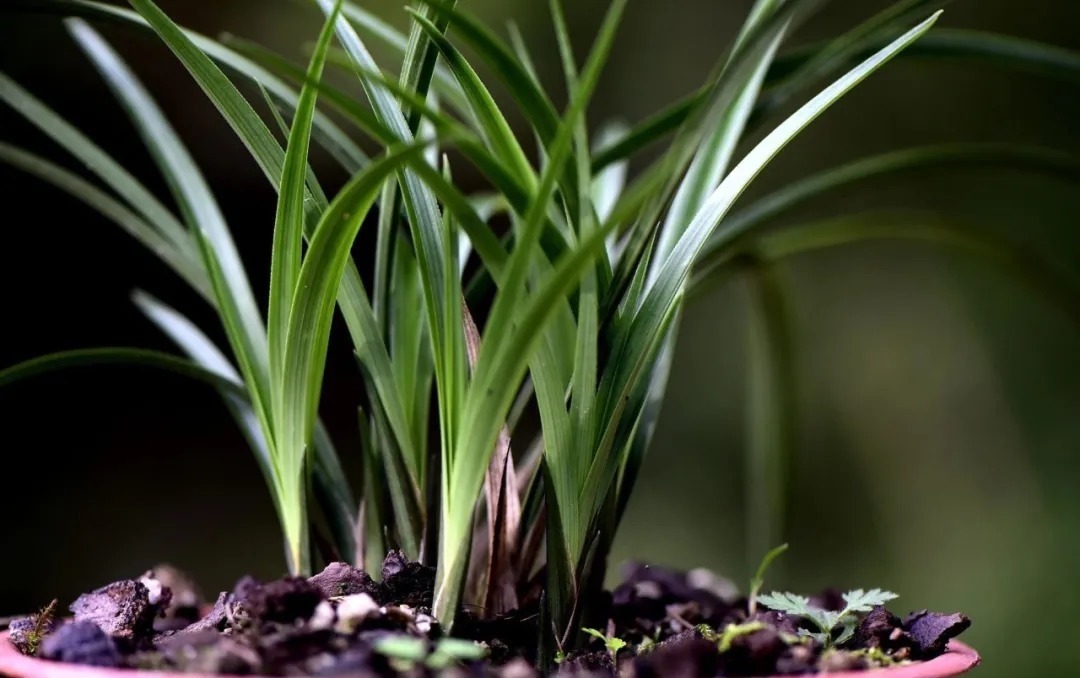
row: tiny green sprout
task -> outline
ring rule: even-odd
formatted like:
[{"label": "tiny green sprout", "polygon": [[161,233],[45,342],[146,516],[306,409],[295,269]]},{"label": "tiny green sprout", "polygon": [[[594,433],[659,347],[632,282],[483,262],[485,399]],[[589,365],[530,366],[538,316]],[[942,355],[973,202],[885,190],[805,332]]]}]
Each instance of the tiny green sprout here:
[{"label": "tiny green sprout", "polygon": [[382,638],[375,642],[374,647],[375,652],[388,657],[396,670],[405,671],[411,670],[415,666],[424,661],[428,654],[426,641],[420,638],[400,635],[395,635]]},{"label": "tiny green sprout", "polygon": [[422,664],[431,669],[440,670],[448,668],[458,662],[477,661],[484,659],[487,655],[486,647],[473,641],[453,638],[442,638],[435,645],[433,650],[429,653],[428,644],[424,639],[400,635],[385,637],[376,642],[374,648],[376,652],[389,658],[396,669],[406,671]]},{"label": "tiny green sprout", "polygon": [[[807,635],[828,648],[843,644],[853,636],[858,622],[857,614],[869,612],[875,607],[897,598],[896,594],[876,588],[868,591],[857,589],[844,594],[845,607],[839,611],[826,610],[810,604],[809,598],[790,593],[774,593],[757,597],[760,603],[771,609],[807,619],[818,629],[817,633],[801,631],[801,635]],[[835,632],[837,628],[841,629],[838,636]]]},{"label": "tiny green sprout", "polygon": [[439,670],[448,668],[457,662],[479,661],[487,657],[487,649],[482,645],[473,641],[454,638],[442,638],[436,644],[434,651],[427,659],[425,663],[428,668]]},{"label": "tiny green sprout", "polygon": [[711,642],[717,642],[720,638],[719,634],[708,624],[703,623],[696,626],[695,630],[700,634],[702,638]]},{"label": "tiny green sprout", "polygon": [[626,641],[616,637],[606,635],[597,629],[587,628],[581,629],[586,633],[599,639],[603,642],[611,657],[614,665],[617,663],[617,654],[619,650],[624,649],[627,645]]},{"label": "tiny green sprout", "polygon": [[560,650],[556,652],[554,661],[558,665],[563,663],[566,659],[566,651]]},{"label": "tiny green sprout", "polygon": [[751,579],[748,598],[748,612],[750,616],[755,615],[758,600],[758,596],[763,585],[765,573],[775,559],[784,553],[788,548],[788,544],[784,543],[772,549],[763,557],[753,578]]},{"label": "tiny green sprout", "polygon": [[748,622],[740,624],[728,624],[719,638],[718,647],[720,653],[724,653],[730,650],[734,641],[740,637],[760,631],[766,628],[766,625],[760,622]]}]

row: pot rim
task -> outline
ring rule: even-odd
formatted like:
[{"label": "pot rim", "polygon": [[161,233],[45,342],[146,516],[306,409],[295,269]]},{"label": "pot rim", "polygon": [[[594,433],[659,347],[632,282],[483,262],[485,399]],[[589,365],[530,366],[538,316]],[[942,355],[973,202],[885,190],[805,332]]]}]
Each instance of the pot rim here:
[{"label": "pot rim", "polygon": [[[129,668],[104,668],[57,662],[29,657],[20,653],[8,639],[9,634],[7,631],[0,633],[0,676],[9,676],[13,678],[130,678],[142,674],[156,678],[243,678],[229,676],[158,671],[147,671]],[[886,676],[890,678],[947,678],[965,673],[979,664],[982,658],[972,647],[953,639],[949,645],[946,653],[932,660],[889,668],[839,672],[815,675],[833,678],[864,678],[868,676]]]}]

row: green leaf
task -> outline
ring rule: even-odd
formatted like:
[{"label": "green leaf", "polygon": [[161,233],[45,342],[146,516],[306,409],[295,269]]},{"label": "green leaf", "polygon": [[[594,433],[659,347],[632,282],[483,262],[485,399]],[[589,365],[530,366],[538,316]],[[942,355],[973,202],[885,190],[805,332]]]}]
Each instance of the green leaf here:
[{"label": "green leaf", "polygon": [[39,156],[14,146],[0,142],[0,161],[33,175],[51,184],[78,199],[117,225],[163,261],[204,298],[213,303],[213,292],[200,261],[183,254],[168,240],[141,217],[123,204],[95,186],[65,169]]},{"label": "green leaf", "polygon": [[863,613],[872,611],[874,607],[881,606],[892,600],[896,599],[898,595],[894,593],[880,589],[875,588],[867,591],[861,589],[857,589],[843,594],[842,596],[846,604],[845,609],[841,615],[842,617],[846,613]]},{"label": "green leaf", "polygon": [[[284,151],[259,117],[231,83],[206,55],[203,50],[262,83],[276,96],[288,97],[292,93],[271,75],[213,42],[185,33],[147,0],[136,0],[152,26],[180,59],[246,146],[274,187],[278,187],[284,164]],[[368,362],[380,404],[384,407],[399,447],[407,449],[410,444],[408,430],[401,407],[401,399],[395,388],[388,354],[357,269],[350,261],[346,266],[340,291],[339,304],[357,351]],[[311,237],[318,219],[326,208],[326,199],[309,175],[308,186],[312,191],[305,208],[305,236]],[[65,0],[80,7],[106,12],[116,8],[73,0]],[[416,514],[408,514],[405,519],[412,524],[418,520]],[[119,18],[130,19],[127,14],[118,13]]]},{"label": "green leaf", "polygon": [[302,265],[290,314],[285,345],[282,392],[289,394],[277,424],[280,435],[277,445],[284,451],[281,455],[281,477],[288,482],[298,482],[302,471],[304,450],[311,439],[316,416],[333,312],[338,289],[350,261],[350,247],[386,178],[401,167],[405,158],[421,154],[425,144],[412,144],[401,148],[374,162],[350,181],[329,206],[315,231]]},{"label": "green leaf", "polygon": [[[752,621],[739,624],[730,623],[725,626],[717,644],[719,652],[723,654],[729,651],[736,640],[741,637],[756,633],[767,628],[765,624],[761,622]],[[711,632],[715,636],[715,632]]]},{"label": "green leaf", "polygon": [[981,169],[995,167],[1020,171],[1037,172],[1074,181],[1080,179],[1080,156],[1040,147],[974,143],[928,146],[894,151],[861,159],[820,172],[788,184],[729,217],[726,221],[723,233],[714,234],[707,242],[697,262],[692,286],[697,293],[705,288],[719,266],[730,260],[732,252],[742,246],[739,242],[765,223],[785,214],[810,200],[847,187],[862,181],[907,172],[934,169],[971,168]]},{"label": "green leaf", "polygon": [[335,548],[342,558],[352,558],[357,550],[356,543],[358,511],[358,505],[340,462],[340,457],[324,425],[320,422],[316,422],[311,445],[312,452],[311,475],[314,500],[324,515]]},{"label": "green leaf", "polygon": [[499,78],[528,120],[544,146],[550,146],[554,140],[559,124],[559,115],[541,86],[523,62],[500,40],[486,27],[466,13],[453,11],[451,3],[434,0],[420,0],[438,15],[446,18],[458,37],[471,47],[477,54]]},{"label": "green leaf", "polygon": [[[69,31],[92,61],[137,128],[140,137],[168,184],[189,228],[204,230],[214,243],[215,249],[225,269],[231,292],[242,308],[246,331],[258,337],[264,333],[260,314],[238,254],[225,221],[209,187],[187,149],[149,93],[123,60],[91,26],[80,19],[69,19],[66,23]],[[186,235],[184,242],[185,249],[194,253],[194,240]]]},{"label": "green leaf", "polygon": [[[734,58],[724,67],[731,70],[731,76],[720,86],[712,107],[722,113],[715,128],[708,134],[695,154],[675,194],[655,243],[649,252],[651,263],[642,290],[647,290],[655,281],[661,266],[709,194],[714,191],[728,170],[737,144],[742,137],[768,68],[785,34],[785,23],[771,37],[752,68],[744,74]],[[624,498],[635,481],[637,468],[651,440],[656,416],[665,394],[676,339],[679,320],[677,314],[667,320],[670,324],[652,369],[646,393],[631,398],[630,420],[639,433],[631,443],[628,451],[631,456],[624,461],[626,485],[622,490]],[[739,33],[734,49],[735,55],[750,42],[755,33],[768,30],[768,21],[782,4],[773,0],[757,0]],[[633,305],[639,297],[627,297]],[[764,543],[774,543],[771,538]]]},{"label": "green leaf", "polygon": [[788,544],[785,543],[773,548],[764,555],[750,583],[749,596],[749,611],[752,616],[754,612],[755,604],[758,600],[758,595],[764,583],[765,573],[773,562],[777,558],[788,550]]},{"label": "green leaf", "polygon": [[808,252],[872,240],[904,240],[922,242],[962,251],[998,270],[1044,299],[1080,326],[1080,293],[1068,277],[1061,274],[1047,257],[1016,242],[995,235],[990,231],[949,219],[918,214],[862,214],[799,225],[764,236],[756,242],[744,244],[744,252],[750,256],[772,261]]},{"label": "green leaf", "polygon": [[[354,551],[354,520],[356,504],[328,434],[321,424],[316,428],[313,479],[316,490],[316,498],[334,532],[335,546],[345,554]],[[139,309],[197,364],[241,386],[243,382],[233,366],[207,336],[185,316],[145,292],[135,291],[133,301]],[[273,467],[269,449],[258,420],[248,399],[229,391],[220,391],[223,400],[255,455],[269,487],[276,509],[280,511],[277,494],[274,490]]]},{"label": "green leaf", "polygon": [[900,26],[909,25],[932,10],[940,10],[952,0],[900,0],[817,49],[763,99],[759,107],[763,111],[774,110],[788,101],[800,90],[822,77],[830,76],[841,69],[849,67],[854,57],[866,52],[868,46],[873,46],[875,50],[890,41],[894,31]]},{"label": "green leaf", "polygon": [[[280,472],[274,452],[277,442],[275,438],[275,428],[271,420],[267,366],[256,362],[260,356],[265,357],[265,336],[252,336],[245,333],[241,312],[236,303],[229,293],[228,281],[211,242],[204,231],[200,230],[195,233],[201,248],[205,265],[214,290],[219,315],[250,396],[254,410],[263,428],[263,432],[270,449],[276,489],[280,490]],[[300,567],[301,560],[297,558],[291,562],[290,567]],[[298,554],[300,549],[293,549],[293,556]],[[262,346],[261,352],[256,346]]]},{"label": "green leaf", "polygon": [[376,640],[373,646],[375,652],[391,658],[413,662],[421,662],[427,657],[427,643],[424,639],[402,635],[388,635]]},{"label": "green leaf", "polygon": [[470,110],[477,121],[478,126],[496,157],[511,170],[518,180],[525,183],[526,191],[531,192],[535,187],[535,177],[528,161],[501,111],[477,74],[461,54],[442,34],[438,27],[414,10],[414,21],[424,31],[458,81],[469,103]]},{"label": "green leaf", "polygon": [[800,616],[808,616],[812,609],[809,598],[790,593],[773,592],[772,594],[763,594],[758,596],[758,602],[762,605],[771,609],[777,611]]},{"label": "green leaf", "polygon": [[177,218],[132,175],[82,133],[62,118],[4,73],[0,71],[0,100],[8,105],[70,153],[121,197],[149,224],[158,230],[166,241],[185,257],[195,258],[196,253],[184,228]]},{"label": "green leaf", "polygon": [[[372,71],[357,65],[354,70],[374,80],[399,97],[434,123],[440,139],[453,143],[462,154],[490,179],[497,189],[519,210],[529,198],[524,188],[473,136],[466,128],[427,106],[379,71]],[[411,169],[457,218],[488,270],[498,275],[506,258],[505,251],[490,229],[478,216],[467,198],[428,164],[419,160],[410,163]],[[399,140],[368,111],[341,90],[320,82],[320,95],[364,130],[385,144],[393,144]],[[233,39],[232,44],[256,61],[275,71],[291,77],[303,73],[274,53],[251,43]],[[389,216],[394,212],[382,211]]]},{"label": "green leaf", "polygon": [[[681,182],[666,215],[654,252],[655,262],[662,264],[709,194],[714,191],[727,171],[737,143],[741,137],[769,66],[785,34],[782,28],[772,39],[752,70],[745,77],[718,124],[706,138],[695,154],[685,176]],[[782,4],[777,0],[757,0],[736,41],[736,50]]]},{"label": "green leaf", "polygon": [[[446,244],[442,226],[442,218],[433,193],[414,171],[401,168],[399,172],[399,182],[423,282],[428,320],[436,367],[436,381],[440,384],[446,377],[441,367],[447,364],[443,351],[452,330],[445,326],[447,295],[444,288],[447,273],[444,269]],[[378,71],[377,66],[361,40],[346,19],[340,17],[336,22],[337,36],[350,56],[362,70],[357,73],[379,121],[402,143],[410,143],[413,135],[401,109],[388,91],[376,81],[366,75],[367,71]],[[329,14],[332,8],[329,0],[316,0],[325,13]]]},{"label": "green leaf", "polygon": [[[788,479],[797,443],[795,342],[790,317],[789,294],[774,264],[750,260],[745,268],[749,298],[750,319],[747,340],[747,404],[746,487],[748,492],[747,521],[748,553],[758,553],[783,538],[789,483]],[[771,552],[766,557],[769,561],[776,556]]]},{"label": "green leaf", "polygon": [[79,349],[54,353],[34,358],[0,370],[0,388],[12,385],[25,379],[75,367],[114,365],[149,367],[196,379],[223,391],[245,399],[247,395],[242,386],[216,372],[201,367],[186,359],[162,352],[136,348],[110,347],[108,348]]},{"label": "green leaf", "polygon": [[835,645],[842,645],[852,638],[854,635],[858,625],[853,622],[843,624],[843,629],[839,636],[834,640]]},{"label": "green leaf", "polygon": [[1035,74],[1073,83],[1080,83],[1080,52],[1017,37],[972,30],[943,29],[930,34],[925,42],[920,41],[917,47],[907,56],[915,58],[956,58],[985,60],[996,66],[1014,67]]},{"label": "green leaf", "polygon": [[[401,83],[406,89],[415,93],[422,99],[426,98],[433,79],[435,69],[438,62],[438,52],[432,43],[434,36],[427,31],[425,26],[414,24],[411,30],[405,54],[401,77]],[[441,37],[447,26],[445,18],[435,16],[435,22],[431,23],[432,14],[429,8],[417,3],[417,9],[408,8],[417,18],[428,22],[431,27],[435,28],[435,35]],[[420,116],[412,111],[408,117],[409,126],[414,134],[419,130]],[[447,4],[452,9],[458,0],[448,0]]]},{"label": "green leaf", "polygon": [[202,50],[204,46],[196,43],[180,28],[174,23],[150,0],[129,0],[132,5],[161,38],[182,63],[233,129],[274,186],[278,186],[284,165],[284,151],[251,106],[236,89],[224,74]]},{"label": "green leaf", "polygon": [[91,59],[129,115],[180,205],[190,228],[201,232],[212,247],[220,274],[221,293],[229,299],[218,299],[218,307],[229,306],[235,315],[237,332],[242,336],[231,337],[234,349],[248,351],[243,360],[250,370],[246,375],[250,380],[254,398],[265,406],[269,388],[265,339],[266,331],[243,266],[224,219],[208,186],[190,155],[161,111],[138,79],[98,33],[82,20],[68,20],[68,28],[83,50]]},{"label": "green leaf", "polygon": [[[145,292],[136,291],[132,298],[135,305],[195,363],[205,369],[233,383],[236,388],[243,388],[243,380],[230,361],[197,326],[179,312]],[[233,390],[219,390],[222,398],[253,452],[268,485],[277,511],[281,510],[275,489],[274,471],[271,453],[259,421],[246,394],[239,395]]]},{"label": "green leaf", "polygon": [[[413,25],[408,41],[404,46],[404,60],[400,76],[401,88],[420,101],[411,108],[402,110],[409,115],[407,120],[409,131],[415,134],[421,129],[422,111],[428,109],[426,100],[430,88],[433,84],[438,66],[438,54],[424,30],[418,25]],[[397,221],[402,195],[395,185],[387,184],[384,188],[380,203],[381,214],[378,226],[374,283],[376,318],[385,330],[387,325],[386,315],[394,315],[394,308],[386,308],[389,295],[387,270],[398,238]],[[432,147],[431,156],[423,166],[437,164],[438,149]],[[440,20],[438,30],[439,34],[446,29],[445,22]],[[457,100],[455,91],[448,95],[453,102]],[[423,485],[428,480],[421,475],[418,481]]]},{"label": "green leaf", "polygon": [[486,648],[476,641],[446,637],[441,639],[436,643],[435,651],[462,661],[478,661],[483,659],[488,656],[488,652]]},{"label": "green leaf", "polygon": [[[456,609],[468,551],[463,548],[471,521],[471,509],[480,490],[496,438],[530,355],[535,333],[553,310],[549,307],[532,317],[533,305],[541,300],[550,305],[555,300],[542,291],[531,299],[527,313],[518,314],[518,306],[525,293],[524,284],[543,224],[548,202],[569,153],[572,136],[578,117],[582,115],[610,49],[625,0],[616,0],[610,7],[565,118],[548,153],[548,163],[542,175],[535,199],[524,221],[520,237],[511,256],[485,330],[477,367],[464,404],[463,421],[468,422],[455,445],[458,455],[452,467],[446,470],[450,477],[449,498],[444,510],[443,534],[435,594],[435,611],[442,622],[447,624]],[[567,258],[577,266],[582,266],[596,255],[594,249],[582,247],[582,256]],[[567,281],[554,281],[549,290],[561,290]],[[522,343],[521,334],[531,335]]]},{"label": "green leaf", "polygon": [[613,211],[612,220],[636,220],[637,225],[626,238],[624,250],[602,305],[604,318],[610,318],[618,304],[638,305],[638,299],[629,300],[625,295],[640,269],[649,265],[644,255],[653,251],[662,210],[669,202],[696,150],[723,121],[742,89],[745,81],[780,33],[795,30],[798,24],[825,0],[790,0],[756,25],[722,63],[717,76],[711,77],[708,96],[695,108],[668,151],[631,185]]},{"label": "green leaf", "polygon": [[[347,1],[343,7],[343,13],[357,28],[392,48],[404,58],[409,55],[408,63],[417,64],[412,69],[405,67],[402,74],[410,77],[401,79],[404,86],[416,91],[422,73],[417,62],[412,56],[420,54],[408,44],[417,34],[415,27],[408,38],[394,27],[384,21],[373,13],[364,9],[353,2]],[[441,63],[436,62],[431,77],[430,87],[432,91],[458,111],[467,111],[467,104],[454,78]],[[330,60],[351,68],[353,63],[346,53],[339,57],[332,50]]]},{"label": "green leaf", "polygon": [[407,242],[399,241],[395,247],[390,288],[392,313],[390,317],[389,338],[393,368],[399,394],[408,395],[403,402],[417,457],[411,461],[413,474],[419,480],[424,479],[429,421],[428,417],[434,366],[425,318],[424,301],[417,262]]},{"label": "green leaf", "polygon": [[[304,224],[304,202],[312,123],[318,92],[318,86],[340,8],[339,0],[323,27],[313,52],[290,131],[278,194],[272,253],[267,337],[270,357],[270,377],[274,394],[272,411],[275,417],[282,416],[287,395],[282,375],[284,359],[284,346],[301,267]],[[299,453],[303,451],[284,450],[286,454]]]},{"label": "green leaf", "polygon": [[[904,53],[904,58],[953,59],[986,61],[995,66],[1010,67],[1041,76],[1072,83],[1080,82],[1080,52],[1014,36],[975,30],[941,28],[928,35]],[[826,47],[818,44],[790,52],[778,58],[769,76],[769,80],[778,81],[787,77]],[[872,51],[885,42],[882,36],[875,36],[878,42],[868,41],[860,46],[867,52]],[[850,57],[856,59],[862,57],[857,54]]]},{"label": "green leaf", "polygon": [[[873,608],[896,598],[895,594],[877,589],[866,591],[859,589],[842,595],[847,606],[838,612],[812,606],[808,598],[790,593],[775,593],[758,596],[758,602],[771,609],[788,614],[805,618],[814,624],[821,633],[813,634],[800,630],[800,635],[808,635],[827,647],[842,643],[851,637],[857,613],[870,612]],[[834,630],[840,625],[844,627],[838,639],[833,639]]]},{"label": "green leaf", "polygon": [[709,92],[708,88],[703,88],[688,97],[668,106],[635,125],[615,143],[602,147],[594,156],[592,163],[593,172],[598,173],[615,163],[625,161],[637,152],[662,139],[682,126],[690,117],[692,112],[704,102]]},{"label": "green leaf", "polygon": [[624,431],[633,425],[620,422],[627,394],[635,389],[641,376],[648,369],[680,297],[691,267],[710,234],[719,224],[739,195],[773,157],[796,135],[844,94],[930,28],[937,18],[935,14],[817,95],[760,142],[730,173],[705,203],[660,268],[655,283],[648,292],[633,320],[618,331],[610,362],[614,369],[606,372],[601,383],[600,406],[608,418],[608,424],[582,496],[593,504],[593,515],[609,488],[618,465],[611,461],[611,449],[622,425]]}]

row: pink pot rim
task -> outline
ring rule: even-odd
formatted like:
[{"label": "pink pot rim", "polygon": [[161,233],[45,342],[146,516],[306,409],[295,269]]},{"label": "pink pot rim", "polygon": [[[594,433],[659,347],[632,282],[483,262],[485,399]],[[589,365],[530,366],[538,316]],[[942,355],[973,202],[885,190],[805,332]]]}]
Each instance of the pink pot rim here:
[{"label": "pink pot rim", "polygon": [[[132,678],[141,673],[153,678],[202,678],[199,674],[103,668],[61,663],[32,658],[21,654],[9,641],[7,631],[0,634],[0,675],[12,678]],[[832,678],[862,678],[880,676],[891,678],[947,678],[965,673],[979,664],[981,660],[979,654],[972,648],[956,640],[950,642],[947,653],[928,662],[921,662],[893,668],[821,674],[815,674]]]}]

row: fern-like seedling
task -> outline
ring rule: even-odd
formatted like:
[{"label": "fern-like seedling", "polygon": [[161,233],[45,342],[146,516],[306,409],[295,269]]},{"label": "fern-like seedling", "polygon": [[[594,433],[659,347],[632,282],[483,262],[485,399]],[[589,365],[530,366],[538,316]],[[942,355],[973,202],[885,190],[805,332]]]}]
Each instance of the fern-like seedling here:
[{"label": "fern-like seedling", "polygon": [[[801,630],[799,634],[809,636],[826,647],[842,644],[852,637],[858,622],[858,614],[870,612],[874,607],[882,605],[898,597],[895,593],[876,588],[868,591],[857,589],[842,595],[846,607],[839,611],[828,610],[811,605],[809,598],[790,593],[775,593],[758,596],[758,603],[773,610],[807,619],[817,628],[817,632]],[[838,635],[835,630],[841,629]]]}]

